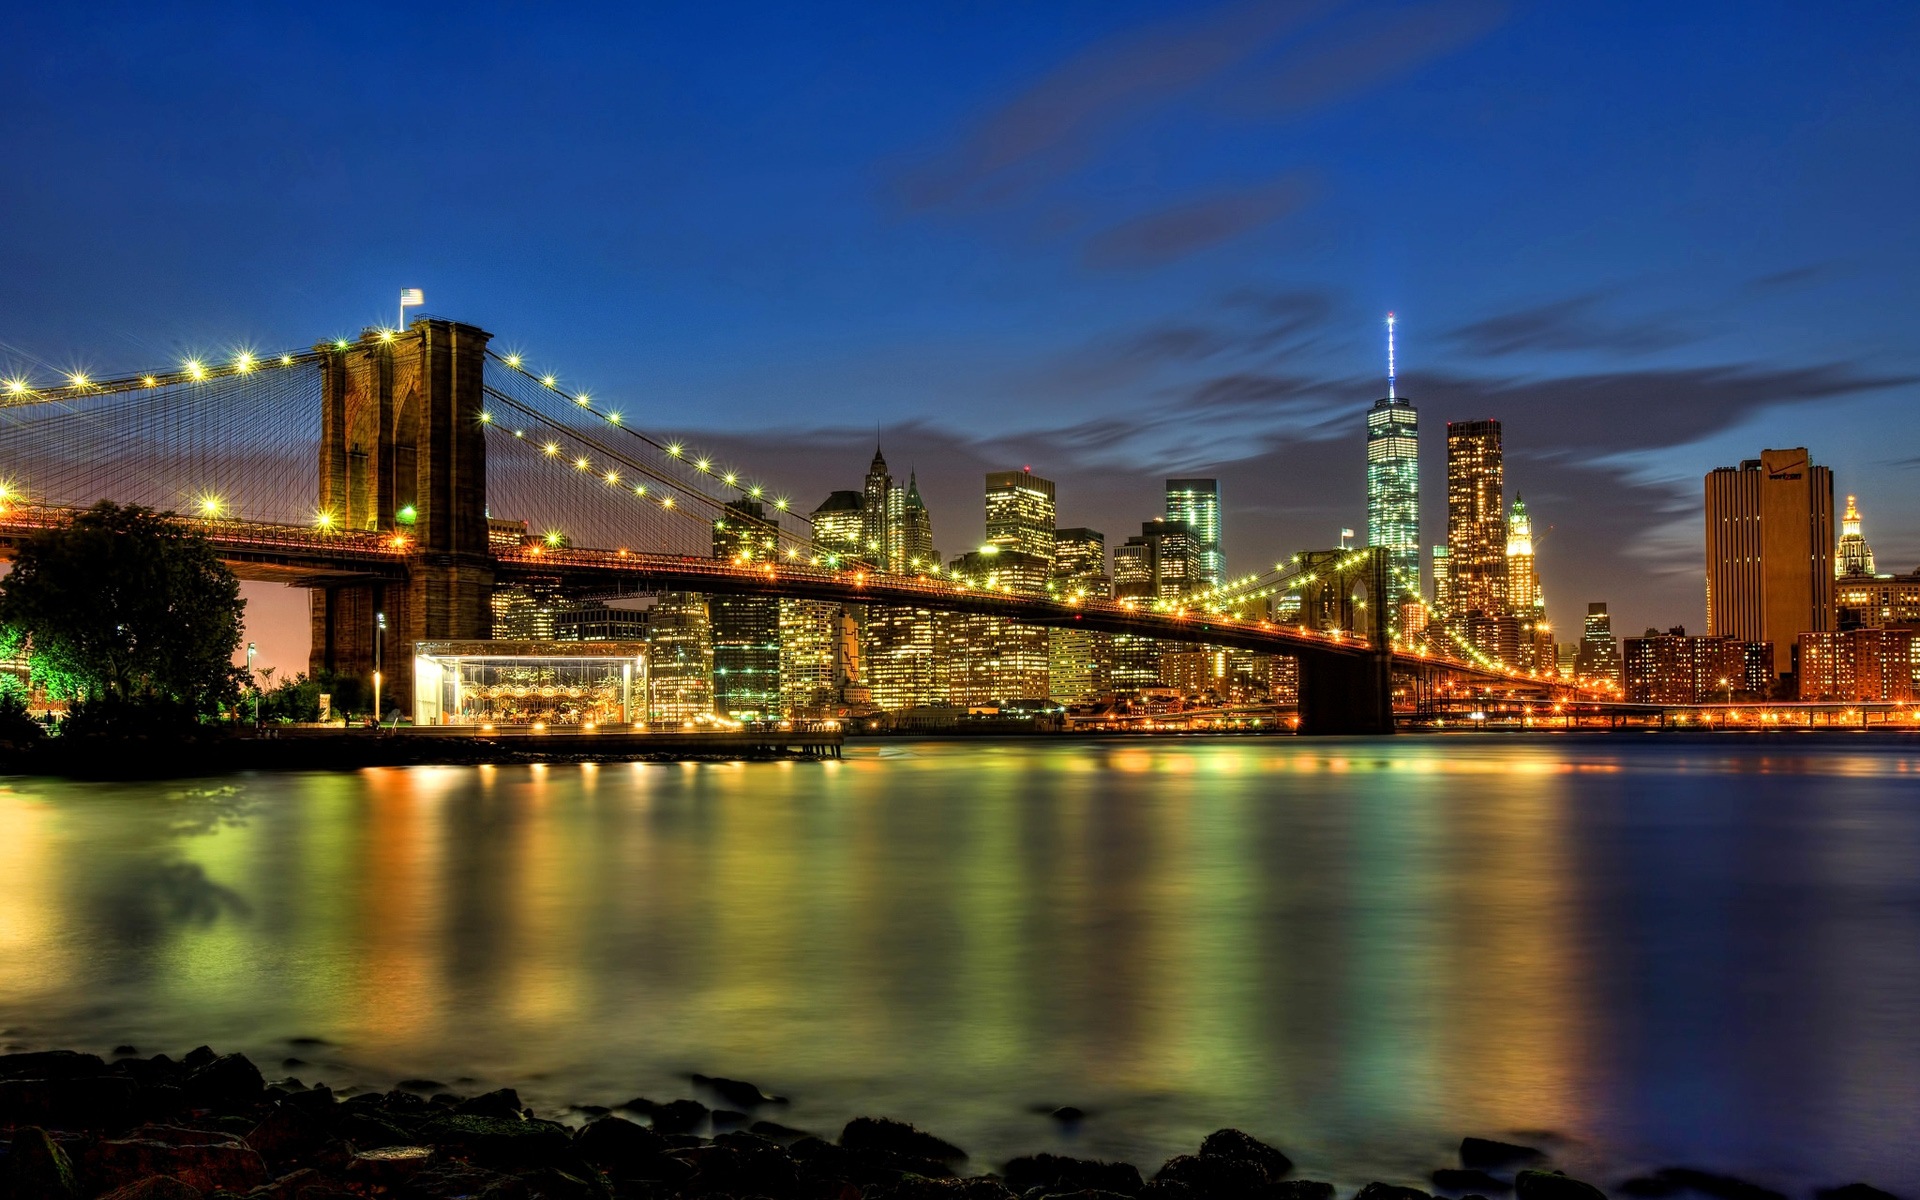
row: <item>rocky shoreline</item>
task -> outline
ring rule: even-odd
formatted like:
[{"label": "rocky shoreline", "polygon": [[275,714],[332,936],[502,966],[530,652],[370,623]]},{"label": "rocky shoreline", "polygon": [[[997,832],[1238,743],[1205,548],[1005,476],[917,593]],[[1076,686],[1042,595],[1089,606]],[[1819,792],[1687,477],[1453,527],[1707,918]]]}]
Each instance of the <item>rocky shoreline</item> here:
[{"label": "rocky shoreline", "polygon": [[[393,1090],[346,1095],[292,1078],[269,1082],[248,1058],[200,1047],[178,1060],[121,1047],[111,1060],[71,1050],[0,1054],[0,1200],[339,1200],[370,1197],[422,1200],[665,1200],[672,1197],[786,1200],[1121,1200],[1336,1200],[1333,1184],[1292,1177],[1295,1164],[1280,1149],[1228,1128],[1148,1173],[1130,1165],[1036,1153],[983,1170],[958,1146],[909,1124],[882,1118],[856,1117],[834,1136],[818,1136],[760,1116],[785,1102],[744,1081],[693,1075],[689,1081],[732,1107],[714,1110],[691,1098],[661,1102],[638,1096],[612,1108],[584,1107],[588,1122],[579,1128],[535,1116],[510,1088],[464,1097],[431,1080],[401,1080]],[[1790,1200],[1779,1192],[1737,1178],[1678,1166],[1600,1187],[1553,1170],[1547,1155],[1531,1147],[1469,1136],[1460,1143],[1458,1161],[1432,1171],[1433,1193],[1470,1200],[1607,1200],[1608,1196],[1721,1200]],[[1362,1187],[1351,1200],[1434,1200],[1428,1191],[1378,1182]],[[1856,1183],[1819,1190],[1811,1200],[1896,1200],[1876,1187]]]}]

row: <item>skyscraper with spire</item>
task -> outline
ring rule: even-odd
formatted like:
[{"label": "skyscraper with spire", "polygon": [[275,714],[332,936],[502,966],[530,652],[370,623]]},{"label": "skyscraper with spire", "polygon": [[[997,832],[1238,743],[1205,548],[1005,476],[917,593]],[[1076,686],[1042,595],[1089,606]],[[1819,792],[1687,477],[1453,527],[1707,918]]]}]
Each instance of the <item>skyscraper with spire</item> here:
[{"label": "skyscraper with spire", "polygon": [[1396,317],[1390,312],[1387,318],[1387,396],[1376,401],[1367,415],[1368,545],[1388,550],[1389,568],[1397,596],[1393,611],[1398,612],[1398,600],[1420,597],[1420,543],[1418,487],[1418,423],[1416,406],[1396,393],[1395,334]]},{"label": "skyscraper with spire", "polygon": [[1862,533],[1862,519],[1854,495],[1848,495],[1842,522],[1842,534],[1839,540],[1835,566],[1837,577],[1869,577],[1875,575],[1875,562],[1872,550]]},{"label": "skyscraper with spire", "polygon": [[903,541],[905,492],[895,486],[880,448],[878,444],[863,486],[861,558],[880,571],[897,571],[904,568]]}]

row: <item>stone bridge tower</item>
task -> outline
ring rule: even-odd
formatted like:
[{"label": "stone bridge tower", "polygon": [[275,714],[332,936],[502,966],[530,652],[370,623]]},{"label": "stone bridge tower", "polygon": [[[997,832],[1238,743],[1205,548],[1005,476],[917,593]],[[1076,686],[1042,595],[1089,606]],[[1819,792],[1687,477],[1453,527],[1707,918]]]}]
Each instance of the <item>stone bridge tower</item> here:
[{"label": "stone bridge tower", "polygon": [[413,645],[420,641],[485,638],[490,634],[493,566],[488,544],[483,376],[490,334],[473,326],[422,317],[401,332],[367,331],[355,342],[322,344],[321,435],[318,466],[318,518],[337,531],[377,531],[405,540],[408,551],[394,577],[310,579],[312,624],[311,672],[353,676],[370,688],[380,619],[384,615],[382,707],[407,712],[411,706]]}]

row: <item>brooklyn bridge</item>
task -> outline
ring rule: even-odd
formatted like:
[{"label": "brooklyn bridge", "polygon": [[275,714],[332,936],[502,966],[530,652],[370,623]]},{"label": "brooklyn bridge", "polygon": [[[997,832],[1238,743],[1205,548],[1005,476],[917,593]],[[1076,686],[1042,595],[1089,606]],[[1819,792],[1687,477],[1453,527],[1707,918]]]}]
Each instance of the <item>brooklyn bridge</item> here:
[{"label": "brooklyn bridge", "polygon": [[[404,662],[415,644],[489,638],[494,588],[537,577],[577,596],[644,590],[756,595],[994,615],[1019,621],[1289,656],[1299,660],[1301,733],[1392,732],[1395,694],[1416,695],[1442,677],[1545,695],[1563,686],[1486,662],[1396,643],[1389,631],[1385,556],[1369,549],[1311,559],[1171,604],[1030,595],[951,575],[888,573],[823,540],[771,480],[709,460],[653,432],[664,415],[630,411],[534,371],[477,326],[423,316],[404,330],[376,329],[281,355],[241,351],[219,361],[191,359],[163,370],[95,379],[80,370],[49,386],[27,378],[0,381],[0,556],[10,556],[21,540],[102,499],[166,510],[203,533],[240,578],[286,582],[311,591],[313,670],[371,677],[384,627],[384,653]],[[742,508],[759,513],[758,552],[717,559],[711,551],[714,521],[740,519]],[[1288,587],[1329,599],[1298,624],[1271,620],[1266,599]],[[389,694],[404,705],[408,678],[395,672]]]}]

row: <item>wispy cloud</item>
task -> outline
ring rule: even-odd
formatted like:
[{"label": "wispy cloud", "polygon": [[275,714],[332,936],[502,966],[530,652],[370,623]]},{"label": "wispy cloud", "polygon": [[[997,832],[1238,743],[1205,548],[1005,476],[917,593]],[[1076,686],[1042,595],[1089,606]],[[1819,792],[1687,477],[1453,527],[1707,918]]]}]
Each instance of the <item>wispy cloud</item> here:
[{"label": "wispy cloud", "polygon": [[1288,2],[1233,3],[1109,38],[1061,64],[1016,97],[983,117],[956,142],[904,174],[897,185],[900,198],[912,209],[987,207],[1028,199],[1033,190],[1078,169],[1126,123],[1189,93],[1263,52],[1277,39],[1339,5],[1339,0],[1292,0]]},{"label": "wispy cloud", "polygon": [[1223,192],[1174,205],[1159,211],[1128,219],[1092,237],[1083,247],[1083,262],[1095,268],[1140,268],[1161,266],[1245,234],[1303,207],[1312,191],[1304,176],[1297,174],[1253,188]]},{"label": "wispy cloud", "polygon": [[1619,319],[1607,314],[1601,292],[1546,302],[1483,319],[1456,328],[1446,335],[1463,349],[1479,356],[1501,356],[1530,351],[1642,353],[1666,349],[1696,340],[1698,335],[1675,319]]}]

